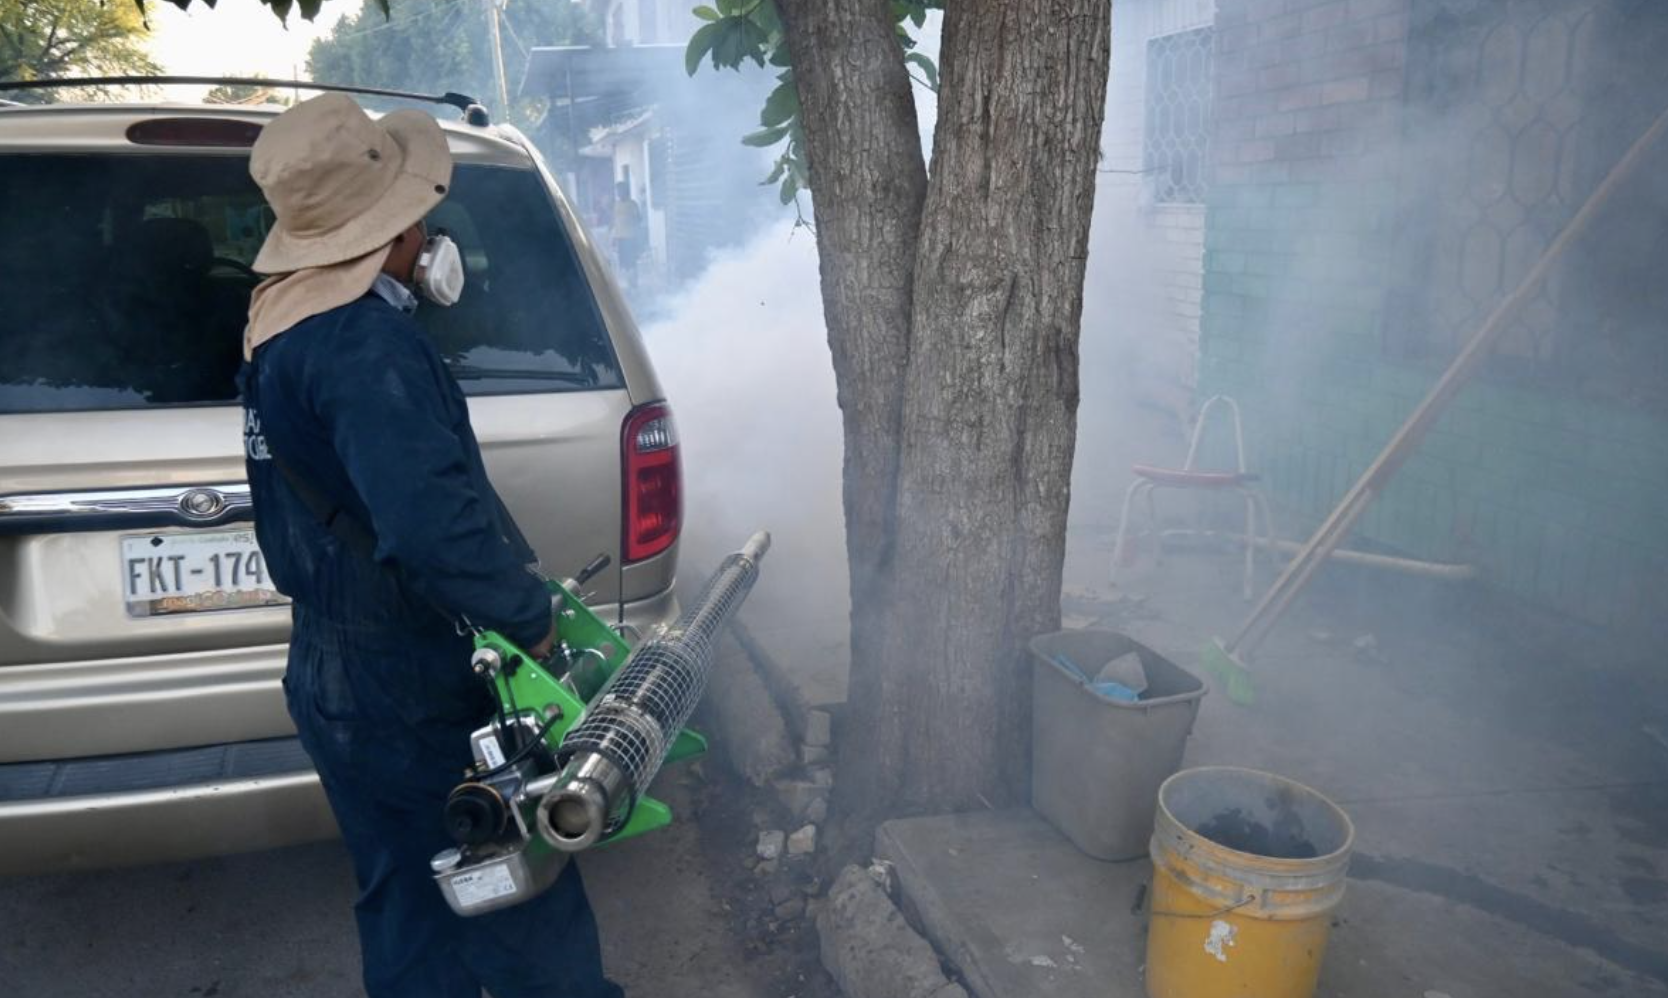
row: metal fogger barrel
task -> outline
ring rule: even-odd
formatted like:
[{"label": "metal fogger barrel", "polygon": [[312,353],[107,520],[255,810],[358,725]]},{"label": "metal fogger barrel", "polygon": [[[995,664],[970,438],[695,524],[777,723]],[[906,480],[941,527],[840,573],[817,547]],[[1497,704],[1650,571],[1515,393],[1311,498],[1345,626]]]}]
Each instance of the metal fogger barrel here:
[{"label": "metal fogger barrel", "polygon": [[746,598],[758,577],[759,563],[770,546],[770,534],[760,531],[724,562],[669,630],[640,643],[588,706],[583,718],[565,737],[557,754],[562,769],[536,809],[538,833],[555,848],[567,852],[581,851],[622,827],[665,759],[672,738],[685,726],[705,689],[719,635]]}]

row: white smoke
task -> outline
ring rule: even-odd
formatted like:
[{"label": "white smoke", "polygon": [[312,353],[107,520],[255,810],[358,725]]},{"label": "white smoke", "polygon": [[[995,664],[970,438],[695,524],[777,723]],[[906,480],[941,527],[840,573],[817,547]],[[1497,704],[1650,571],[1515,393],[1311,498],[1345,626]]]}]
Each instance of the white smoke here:
[{"label": "white smoke", "polygon": [[[772,529],[777,544],[766,584],[754,598],[754,609],[822,617],[845,614],[847,592],[841,476],[843,439],[821,301],[815,239],[809,231],[792,227],[790,208],[778,220],[737,249],[718,255],[702,276],[658,306],[643,330],[679,424],[684,449],[687,527],[682,551],[687,576],[699,577],[757,528]],[[1153,404],[1151,388],[1174,346],[1154,336],[1157,280],[1144,262],[1143,247],[1150,236],[1123,194],[1130,178],[1102,174],[1091,239],[1082,332],[1082,393],[1072,521],[1102,530],[1114,521],[1130,461],[1169,461],[1183,445],[1175,415]],[[918,83],[914,89],[924,148],[930,151],[936,96]],[[941,17],[935,13],[918,36],[918,51],[937,60]],[[1098,577],[1106,568],[1098,563],[1067,573]]]},{"label": "white smoke", "polygon": [[[770,563],[780,581],[791,565],[793,587],[804,590],[806,599],[844,601],[846,593],[841,478],[843,437],[822,309],[815,242],[810,233],[785,220],[766,229],[739,250],[717,257],[702,277],[667,303],[666,318],[648,325],[643,331],[677,420],[683,448],[686,519],[683,561],[698,576],[758,528],[771,529],[776,544]],[[781,593],[786,585],[777,580],[769,589]]]}]

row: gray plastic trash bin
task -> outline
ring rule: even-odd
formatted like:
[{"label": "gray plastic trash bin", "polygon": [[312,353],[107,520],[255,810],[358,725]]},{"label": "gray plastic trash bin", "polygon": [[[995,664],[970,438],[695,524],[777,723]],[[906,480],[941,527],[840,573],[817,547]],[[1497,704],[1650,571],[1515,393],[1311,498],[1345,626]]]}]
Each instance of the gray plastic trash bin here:
[{"label": "gray plastic trash bin", "polygon": [[[1145,856],[1152,833],[1160,784],[1178,770],[1206,685],[1202,680],[1121,633],[1107,630],[1071,630],[1035,637],[1029,644],[1034,659],[1032,803],[1035,810],[1059,829],[1084,853],[1101,860],[1129,860]],[[1149,686],[1139,701],[1127,702],[1098,694],[1088,685],[1104,664],[1132,650],[1137,653]]]}]

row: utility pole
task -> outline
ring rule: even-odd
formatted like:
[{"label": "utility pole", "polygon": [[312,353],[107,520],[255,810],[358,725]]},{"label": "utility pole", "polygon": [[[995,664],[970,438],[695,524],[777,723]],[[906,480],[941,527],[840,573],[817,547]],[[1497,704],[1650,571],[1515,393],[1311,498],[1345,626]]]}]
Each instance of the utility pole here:
[{"label": "utility pole", "polygon": [[501,42],[501,28],[500,23],[502,8],[500,0],[485,0],[489,11],[490,23],[490,33],[495,79],[498,91],[499,105],[494,111],[494,117],[503,120],[508,120],[510,108]]}]

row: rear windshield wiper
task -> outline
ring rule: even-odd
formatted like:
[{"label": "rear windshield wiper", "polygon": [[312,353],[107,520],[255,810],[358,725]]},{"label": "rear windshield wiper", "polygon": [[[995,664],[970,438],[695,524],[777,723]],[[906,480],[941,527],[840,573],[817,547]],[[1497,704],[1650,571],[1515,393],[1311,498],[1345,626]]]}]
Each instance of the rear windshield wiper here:
[{"label": "rear windshield wiper", "polygon": [[591,385],[596,382],[593,377],[583,373],[544,369],[523,369],[486,367],[462,363],[448,363],[448,367],[454,377],[461,379],[486,380],[521,380],[544,381],[578,385]]}]

